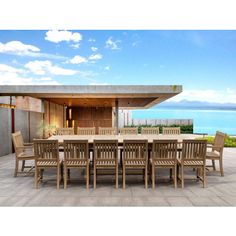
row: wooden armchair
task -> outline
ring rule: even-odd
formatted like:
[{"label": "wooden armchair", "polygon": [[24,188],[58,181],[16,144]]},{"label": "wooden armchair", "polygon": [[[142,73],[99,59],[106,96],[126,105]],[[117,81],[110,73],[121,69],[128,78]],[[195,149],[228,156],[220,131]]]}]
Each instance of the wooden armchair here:
[{"label": "wooden armchair", "polygon": [[95,127],[78,127],[77,130],[77,135],[95,135],[96,131],[95,132]]},{"label": "wooden armchair", "polygon": [[63,163],[64,167],[64,189],[68,188],[67,187],[68,172],[71,168],[75,168],[79,169],[82,168],[86,170],[86,184],[87,190],[89,187],[89,166],[90,162],[89,155],[88,140],[64,140],[64,159]]},{"label": "wooden armchair", "polygon": [[[226,136],[227,135],[221,132],[217,131],[214,140],[213,145],[208,145],[208,146],[211,150],[206,152],[206,159],[212,161],[212,167],[214,171],[216,171],[215,164],[215,160],[219,161],[219,164],[221,176],[224,176],[223,163],[223,152],[224,144]],[[208,165],[207,167],[209,167]]]},{"label": "wooden armchair", "polygon": [[146,135],[158,135],[159,133],[159,127],[142,127],[141,130],[141,134]]},{"label": "wooden armchair", "polygon": [[130,135],[128,134],[133,135],[139,134],[138,133],[138,128],[136,127],[129,127],[125,128],[120,128],[120,135],[128,135],[126,134]]},{"label": "wooden armchair", "polygon": [[180,127],[163,127],[162,130],[162,134],[165,135],[180,135],[181,131],[180,132]]},{"label": "wooden armchair", "polygon": [[116,133],[116,128],[108,127],[99,127],[98,130],[98,134],[101,135],[115,135]]},{"label": "wooden armchair", "polygon": [[118,188],[118,140],[94,140],[94,189],[96,189],[97,171],[99,169],[114,169],[115,171],[115,187]]},{"label": "wooden armchair", "polygon": [[125,189],[126,185],[126,169],[139,169],[143,170],[144,174],[145,186],[146,189],[148,186],[147,172],[148,162],[148,141],[146,140],[124,140],[123,143],[123,157],[122,161],[123,177],[123,189]]},{"label": "wooden armchair", "polygon": [[[24,143],[22,135],[20,131],[17,132],[13,133],[12,134],[12,138],[13,144],[15,151],[15,158],[16,156],[15,165],[14,177],[17,177],[18,172],[19,173],[28,173],[32,171],[34,167],[34,163],[33,166],[27,166],[25,165],[25,161],[29,160],[34,161],[35,159],[35,157],[33,151],[33,143]],[[21,172],[19,172],[19,162],[22,161],[22,165]],[[24,170],[25,168],[29,168],[30,169],[26,172]]]},{"label": "wooden armchair", "polygon": [[74,128],[57,128],[56,133],[58,135],[74,135]]},{"label": "wooden armchair", "polygon": [[38,184],[43,180],[43,174],[44,170],[49,169],[56,169],[57,173],[56,182],[57,180],[57,189],[59,189],[60,182],[61,178],[61,172],[60,174],[61,169],[60,169],[62,161],[59,157],[59,151],[58,140],[47,140],[39,139],[33,141],[34,143],[35,163],[35,187],[38,188]]},{"label": "wooden armchair", "polygon": [[173,176],[174,186],[176,189],[177,185],[177,140],[153,140],[152,151],[150,161],[150,167],[152,175],[152,187],[154,190],[155,186],[155,181],[156,175],[155,170],[158,168],[166,168],[172,170],[173,170],[174,174]]},{"label": "wooden armchair", "polygon": [[[196,174],[198,179],[199,178],[203,183],[203,187],[207,186],[206,185],[206,181],[205,168],[206,157],[207,141],[205,140],[183,140],[182,149],[182,154],[180,158],[177,158],[179,168],[180,166],[181,168],[181,178],[182,188],[184,188],[184,169],[187,168],[192,168],[196,169],[197,174]],[[198,176],[200,172],[202,176]]]}]

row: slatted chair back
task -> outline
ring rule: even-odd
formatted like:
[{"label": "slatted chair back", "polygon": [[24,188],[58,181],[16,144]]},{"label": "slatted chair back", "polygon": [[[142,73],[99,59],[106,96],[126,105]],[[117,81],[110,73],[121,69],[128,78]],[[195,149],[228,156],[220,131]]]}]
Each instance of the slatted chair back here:
[{"label": "slatted chair back", "polygon": [[180,132],[180,127],[163,127],[162,130],[162,134],[165,135],[180,135],[181,131]]},{"label": "slatted chair back", "polygon": [[117,162],[118,160],[118,140],[94,140],[94,155],[95,161],[99,160],[100,161],[107,161],[112,160]]},{"label": "slatted chair back", "polygon": [[127,127],[125,128],[120,128],[120,134],[123,135],[128,135],[126,134],[130,135],[128,134],[133,135],[139,134],[138,133],[138,128],[136,127]]},{"label": "slatted chair back", "polygon": [[222,152],[224,146],[226,135],[227,134],[217,131],[215,136],[213,146],[212,151],[215,151]]},{"label": "slatted chair back", "polygon": [[77,135],[95,135],[95,131],[96,133],[95,128],[96,127],[78,127],[77,130]]},{"label": "slatted chair back", "polygon": [[17,147],[23,147],[24,145],[23,139],[22,135],[20,131],[16,131],[18,132],[12,133],[12,137],[13,145],[15,150],[16,156],[19,156],[23,150]]},{"label": "slatted chair back", "polygon": [[87,161],[89,157],[89,151],[88,144],[88,140],[64,140],[64,163],[68,161],[76,161],[80,160],[83,161]]},{"label": "slatted chair back", "polygon": [[57,128],[56,133],[58,135],[74,135],[74,128]]},{"label": "slatted chair back", "polygon": [[123,153],[124,161],[129,160],[134,160],[147,161],[148,159],[148,141],[146,140],[124,140],[123,143]]},{"label": "slatted chair back", "polygon": [[142,127],[141,132],[141,134],[146,135],[158,135],[159,133],[159,127]]},{"label": "slatted chair back", "polygon": [[199,160],[203,160],[205,164],[206,153],[207,147],[207,140],[183,140],[182,149],[182,156],[181,160],[182,162],[185,160],[195,160],[193,161]]},{"label": "slatted chair back", "polygon": [[153,161],[158,160],[174,160],[176,164],[177,162],[177,148],[178,140],[153,140],[152,151],[152,157]]},{"label": "slatted chair back", "polygon": [[98,134],[101,135],[115,135],[116,133],[116,128],[108,127],[99,127],[98,130]]},{"label": "slatted chair back", "polygon": [[55,161],[59,163],[59,151],[58,140],[53,140],[35,139],[37,140],[33,140],[34,145],[34,149],[36,160],[36,162],[41,161]]}]

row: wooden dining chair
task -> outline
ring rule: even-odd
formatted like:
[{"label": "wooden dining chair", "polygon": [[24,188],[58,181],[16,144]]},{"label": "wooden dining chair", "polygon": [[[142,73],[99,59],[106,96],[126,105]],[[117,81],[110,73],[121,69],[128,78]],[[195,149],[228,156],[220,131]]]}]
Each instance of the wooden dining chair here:
[{"label": "wooden dining chair", "polygon": [[177,185],[177,146],[178,140],[153,140],[151,156],[150,161],[150,166],[152,182],[152,188],[155,189],[156,169],[159,168],[164,168],[168,169],[173,170],[173,175],[172,177],[174,182],[174,186],[176,189]]},{"label": "wooden dining chair", "polygon": [[137,135],[138,133],[138,128],[136,127],[127,127],[125,128],[120,128],[119,131],[120,131],[120,135]]},{"label": "wooden dining chair", "polygon": [[116,133],[116,128],[108,127],[99,127],[98,130],[98,134],[101,135],[115,135]]},{"label": "wooden dining chair", "polygon": [[[177,158],[178,164],[178,165],[181,169],[181,174],[180,181],[181,179],[182,188],[184,188],[184,169],[188,168],[195,169],[197,178],[199,178],[203,183],[203,187],[206,187],[206,180],[205,167],[206,157],[207,141],[205,140],[183,140],[182,147],[182,154],[180,158]],[[201,175],[203,176],[199,176],[199,172]]]},{"label": "wooden dining chair", "polygon": [[86,173],[86,184],[87,190],[89,187],[89,177],[90,173],[89,168],[90,163],[89,154],[88,140],[64,140],[64,158],[63,162],[64,170],[64,189],[68,188],[67,187],[68,174],[68,170],[73,169],[71,168],[81,169],[85,169]]},{"label": "wooden dining chair", "polygon": [[147,170],[148,164],[148,141],[146,140],[124,140],[123,143],[123,156],[122,160],[123,184],[123,189],[127,188],[126,187],[126,170],[129,169],[140,169],[144,171],[145,188],[149,187],[148,186],[148,181],[147,174],[148,168]]},{"label": "wooden dining chair", "polygon": [[142,127],[141,130],[141,134],[146,135],[159,135],[159,127]]},{"label": "wooden dining chair", "polygon": [[95,135],[96,131],[95,127],[78,127],[77,130],[77,135]]},{"label": "wooden dining chair", "polygon": [[73,127],[71,128],[57,128],[56,133],[58,135],[74,135],[74,128]]},{"label": "wooden dining chair", "polygon": [[217,171],[215,167],[215,161],[219,161],[219,164],[221,176],[224,176],[223,163],[223,153],[224,145],[226,137],[226,134],[221,132],[217,131],[214,140],[213,145],[209,145],[207,146],[211,149],[206,153],[206,159],[212,161],[212,166],[207,166],[207,168],[210,167],[214,168],[213,169],[213,171]]},{"label": "wooden dining chair", "polygon": [[180,127],[163,127],[162,130],[162,134],[165,135],[180,135],[181,132]]},{"label": "wooden dining chair", "polygon": [[34,145],[35,161],[35,186],[37,189],[39,185],[40,184],[38,183],[43,181],[43,172],[47,169],[56,169],[57,173],[56,178],[57,185],[57,189],[59,189],[60,184],[61,176],[60,170],[62,161],[59,157],[59,151],[58,140],[54,140],[36,139],[38,140],[33,140]]},{"label": "wooden dining chair", "polygon": [[94,150],[94,161],[93,166],[94,164],[94,189],[96,189],[97,174],[97,170],[100,169],[111,169],[115,170],[115,184],[116,190],[118,187],[118,140],[94,140],[94,146],[93,144]]},{"label": "wooden dining chair", "polygon": [[[34,168],[35,162],[34,164],[35,158],[33,150],[33,143],[25,143],[23,140],[23,139],[22,135],[20,131],[16,131],[18,132],[12,133],[12,138],[13,144],[15,151],[15,166],[14,177],[17,177],[18,173],[26,173],[31,173]],[[27,161],[33,161],[33,165],[29,166],[26,166],[25,163]],[[21,171],[19,172],[19,162],[22,161],[22,164]],[[24,171],[25,168],[29,170],[28,171]]]}]

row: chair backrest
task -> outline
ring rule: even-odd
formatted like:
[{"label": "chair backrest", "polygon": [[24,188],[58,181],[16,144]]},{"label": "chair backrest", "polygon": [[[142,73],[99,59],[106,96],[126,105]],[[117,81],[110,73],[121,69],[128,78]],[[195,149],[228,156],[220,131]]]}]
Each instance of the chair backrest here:
[{"label": "chair backrest", "polygon": [[48,161],[54,160],[52,161],[59,161],[59,151],[58,140],[51,140],[39,139],[35,139],[34,141],[33,139],[34,147],[34,152],[36,159],[36,161],[43,161],[41,160]]},{"label": "chair backrest", "polygon": [[134,135],[138,134],[138,128],[136,127],[127,127],[125,128],[120,128],[120,134],[123,135],[131,134]]},{"label": "chair backrest", "polygon": [[108,127],[99,127],[98,130],[98,134],[101,135],[115,135],[116,133],[116,128]]},{"label": "chair backrest", "polygon": [[63,142],[64,148],[64,162],[74,159],[73,160],[83,159],[84,160],[88,160],[89,156],[88,140],[64,140],[64,144]]},{"label": "chair backrest", "polygon": [[158,135],[159,133],[159,127],[142,127],[141,130],[141,134],[147,135],[151,135],[155,134]]},{"label": "chair backrest", "polygon": [[226,134],[219,131],[217,131],[214,139],[213,147],[213,151],[216,151],[221,152],[223,149],[225,141],[226,135]]},{"label": "chair backrest", "polygon": [[17,147],[23,147],[24,145],[23,139],[22,135],[20,131],[16,131],[18,132],[12,133],[12,138],[13,144],[15,151],[16,156],[19,156],[23,151],[23,149]]},{"label": "chair backrest", "polygon": [[162,130],[162,134],[165,135],[179,135],[181,133],[180,128],[181,127],[163,127]]},{"label": "chair backrest", "polygon": [[94,155],[95,161],[98,159],[106,160],[110,160],[113,159],[118,160],[118,140],[94,140],[94,146],[93,144],[94,150]]},{"label": "chair backrest", "polygon": [[123,156],[124,160],[131,159],[137,159],[148,160],[148,141],[146,140],[124,140],[123,143]]},{"label": "chair backrest", "polygon": [[177,161],[177,148],[178,140],[153,140],[152,151],[152,159],[171,159]]},{"label": "chair backrest", "polygon": [[187,159],[198,159],[205,160],[207,147],[207,140],[183,140],[182,149],[182,160]]},{"label": "chair backrest", "polygon": [[74,135],[74,128],[57,128],[56,133],[58,135]]},{"label": "chair backrest", "polygon": [[77,135],[95,135],[95,127],[78,127],[77,130]]}]

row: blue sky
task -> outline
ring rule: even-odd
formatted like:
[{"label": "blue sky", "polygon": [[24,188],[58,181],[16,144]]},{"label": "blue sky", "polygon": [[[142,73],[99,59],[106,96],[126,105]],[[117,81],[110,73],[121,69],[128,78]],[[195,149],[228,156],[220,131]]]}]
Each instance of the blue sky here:
[{"label": "blue sky", "polygon": [[192,101],[202,101],[226,103],[227,102],[236,103],[236,31],[212,31],[152,30],[123,30],[82,30],[78,31],[64,30],[52,30],[48,31],[32,30],[23,31],[4,30],[0,32],[0,84],[87,84],[110,84],[115,85],[120,84],[167,85],[178,84],[183,85],[183,93],[173,98],[172,101],[180,101],[184,99]]}]

